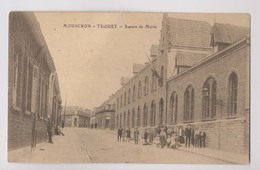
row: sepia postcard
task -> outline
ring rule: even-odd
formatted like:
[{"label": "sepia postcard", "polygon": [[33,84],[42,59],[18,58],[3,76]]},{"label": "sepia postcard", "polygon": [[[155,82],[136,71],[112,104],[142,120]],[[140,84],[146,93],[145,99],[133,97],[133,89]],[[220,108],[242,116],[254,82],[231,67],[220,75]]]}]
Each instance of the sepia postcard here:
[{"label": "sepia postcard", "polygon": [[250,156],[250,20],[249,14],[193,13],[153,13],[107,12],[14,12],[9,13],[8,95],[8,161],[19,163],[127,163],[150,164],[249,164]]}]

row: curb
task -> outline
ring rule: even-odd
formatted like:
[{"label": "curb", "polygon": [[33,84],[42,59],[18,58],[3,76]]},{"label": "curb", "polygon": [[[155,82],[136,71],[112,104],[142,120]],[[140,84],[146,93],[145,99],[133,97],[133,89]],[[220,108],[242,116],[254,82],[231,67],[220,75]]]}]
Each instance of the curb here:
[{"label": "curb", "polygon": [[202,156],[203,156],[214,159],[224,162],[228,163],[229,164],[244,164],[244,165],[247,163],[242,163],[229,160],[223,159],[218,157],[205,154],[192,151],[191,151],[184,149],[179,148],[179,150],[190,153],[195,154]]}]

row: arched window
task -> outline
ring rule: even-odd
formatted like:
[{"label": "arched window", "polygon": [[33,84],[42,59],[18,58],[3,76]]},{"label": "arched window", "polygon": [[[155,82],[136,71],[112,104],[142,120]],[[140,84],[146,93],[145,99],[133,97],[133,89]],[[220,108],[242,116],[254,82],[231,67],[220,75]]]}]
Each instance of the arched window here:
[{"label": "arched window", "polygon": [[120,109],[122,106],[122,94],[120,97]]},{"label": "arched window", "polygon": [[147,126],[148,110],[148,107],[146,103],[144,104],[143,113],[143,126]]},{"label": "arched window", "polygon": [[120,113],[120,127],[122,127],[122,113]]},{"label": "arched window", "polygon": [[129,87],[128,94],[128,105],[130,103],[131,93],[131,89]]},{"label": "arched window", "polygon": [[164,80],[163,82],[164,78],[164,66],[162,66],[161,69],[161,73],[159,81],[159,86],[163,86]]},{"label": "arched window", "polygon": [[136,95],[136,88],[134,84],[133,89],[133,98],[132,96],[133,100],[134,101],[135,101]]},{"label": "arched window", "polygon": [[130,125],[130,110],[128,110],[127,119],[127,126],[129,129]]},{"label": "arched window", "polygon": [[228,101],[229,107],[229,116],[236,115],[237,113],[237,100],[238,84],[238,78],[237,76],[234,72],[230,75],[229,80],[229,103]]},{"label": "arched window", "polygon": [[216,116],[216,103],[217,105],[216,97],[216,93],[217,87],[215,79],[214,79],[211,77],[207,79],[203,86],[202,92],[203,94],[203,98],[202,103],[203,101],[202,110],[202,119],[215,118]]},{"label": "arched window", "polygon": [[126,112],[124,112],[123,119],[123,127],[126,127]]},{"label": "arched window", "polygon": [[141,125],[141,108],[142,107],[138,106],[137,113],[137,127],[140,127]]},{"label": "arched window", "polygon": [[157,77],[155,73],[152,73],[152,87],[151,91],[156,90],[157,86]]},{"label": "arched window", "polygon": [[151,104],[151,109],[150,114],[151,112],[150,116],[150,120],[151,126],[155,126],[156,122],[156,102],[153,100]]},{"label": "arched window", "polygon": [[149,79],[147,75],[145,79],[144,93],[145,95],[148,94],[149,88]]},{"label": "arched window", "polygon": [[119,109],[119,97],[117,97],[117,109]]},{"label": "arched window", "polygon": [[164,109],[164,101],[161,97],[159,104],[159,124],[162,125],[163,123]]},{"label": "arched window", "polygon": [[117,114],[117,118],[116,121],[117,119],[117,123],[116,126],[118,130],[119,127],[119,118]]},{"label": "arched window", "polygon": [[136,122],[135,118],[136,119],[135,113],[135,109],[133,107],[132,114],[132,127],[133,129],[136,125],[136,123],[134,122]]},{"label": "arched window", "polygon": [[188,86],[185,91],[184,96],[184,116],[183,120],[185,121],[189,121],[193,120],[194,116],[194,88],[192,86]]},{"label": "arched window", "polygon": [[142,83],[143,82],[139,81],[138,86],[138,97],[139,99],[142,95]]},{"label": "arched window", "polygon": [[173,92],[170,99],[170,115],[169,113],[170,118],[170,122],[172,123],[176,123],[177,121],[178,104],[178,96],[176,92]]},{"label": "arched window", "polygon": [[124,105],[126,105],[126,91],[124,94]]}]

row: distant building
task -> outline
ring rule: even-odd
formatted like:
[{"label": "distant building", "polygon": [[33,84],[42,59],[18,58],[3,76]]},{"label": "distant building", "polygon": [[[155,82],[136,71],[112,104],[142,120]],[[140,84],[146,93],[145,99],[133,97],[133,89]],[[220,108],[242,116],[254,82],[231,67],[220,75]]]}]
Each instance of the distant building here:
[{"label": "distant building", "polygon": [[92,115],[90,119],[90,128],[92,129],[93,128],[97,128],[97,125],[95,115]]},{"label": "distant building", "polygon": [[115,99],[114,95],[112,95],[102,104],[94,109],[95,119],[95,124],[93,124],[97,126],[97,128],[105,129],[109,129],[113,130],[115,127]]},{"label": "distant building", "polygon": [[66,127],[90,127],[91,110],[87,109],[84,109],[77,106],[67,106],[66,109],[65,116],[63,115],[65,118],[65,122],[64,120],[65,126]]},{"label": "distant building", "polygon": [[49,115],[53,123],[58,125],[61,121],[61,112],[62,108],[61,103],[62,103],[59,86],[58,76],[51,56],[37,20],[32,12],[11,12],[9,16],[9,49],[8,94],[8,151],[10,151],[30,146],[35,148],[37,143],[43,142],[47,140],[47,124],[46,120]]}]

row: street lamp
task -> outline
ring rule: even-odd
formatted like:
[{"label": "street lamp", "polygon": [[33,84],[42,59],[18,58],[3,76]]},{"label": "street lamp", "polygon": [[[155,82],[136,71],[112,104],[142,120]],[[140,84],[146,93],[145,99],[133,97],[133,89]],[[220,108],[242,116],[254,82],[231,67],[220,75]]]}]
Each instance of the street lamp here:
[{"label": "street lamp", "polygon": [[205,86],[202,90],[202,92],[204,96],[208,96],[209,89],[206,87]]}]

